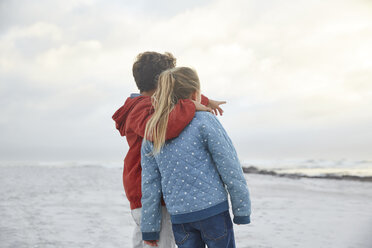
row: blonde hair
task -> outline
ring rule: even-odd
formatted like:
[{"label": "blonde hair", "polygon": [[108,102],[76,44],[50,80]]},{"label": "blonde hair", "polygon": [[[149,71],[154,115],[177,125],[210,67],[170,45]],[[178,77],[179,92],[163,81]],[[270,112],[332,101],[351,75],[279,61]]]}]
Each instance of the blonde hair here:
[{"label": "blonde hair", "polygon": [[152,153],[152,155],[159,153],[165,142],[167,128],[169,115],[170,112],[180,99],[188,99],[196,91],[200,91],[200,84],[198,76],[195,70],[187,67],[178,67],[164,71],[160,74],[157,88],[152,97],[152,103],[154,107],[154,111],[153,115],[147,123],[146,126],[144,138],[152,141],[154,146]]}]

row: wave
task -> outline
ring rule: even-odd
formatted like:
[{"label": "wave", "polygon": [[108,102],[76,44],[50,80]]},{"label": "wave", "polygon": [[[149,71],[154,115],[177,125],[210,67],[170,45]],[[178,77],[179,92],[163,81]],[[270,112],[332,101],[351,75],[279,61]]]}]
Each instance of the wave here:
[{"label": "wave", "polygon": [[322,173],[311,175],[303,173],[297,172],[300,170],[293,170],[290,172],[284,170],[280,170],[260,169],[254,166],[244,167],[243,165],[243,172],[249,174],[258,174],[276,176],[281,177],[285,177],[294,179],[305,178],[331,179],[342,180],[349,180],[367,182],[372,182],[372,176],[362,176],[346,174],[334,173]]}]

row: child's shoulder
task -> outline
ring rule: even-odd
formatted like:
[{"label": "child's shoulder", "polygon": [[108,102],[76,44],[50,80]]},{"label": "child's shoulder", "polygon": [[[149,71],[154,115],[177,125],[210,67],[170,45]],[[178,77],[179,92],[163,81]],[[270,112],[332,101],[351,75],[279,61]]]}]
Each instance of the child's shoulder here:
[{"label": "child's shoulder", "polygon": [[205,120],[210,120],[215,118],[215,116],[211,113],[207,111],[196,111],[195,114],[194,119]]},{"label": "child's shoulder", "polygon": [[195,115],[192,121],[193,124],[196,125],[201,126],[199,125],[212,124],[218,122],[216,116],[209,112],[205,111],[198,111],[194,113],[196,114]]}]

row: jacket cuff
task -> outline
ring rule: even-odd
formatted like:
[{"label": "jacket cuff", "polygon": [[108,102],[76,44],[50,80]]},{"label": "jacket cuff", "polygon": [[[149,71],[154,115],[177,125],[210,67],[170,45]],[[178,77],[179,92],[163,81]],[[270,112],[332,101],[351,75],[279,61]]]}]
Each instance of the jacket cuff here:
[{"label": "jacket cuff", "polygon": [[142,232],[142,240],[159,240],[160,234],[160,232]]},{"label": "jacket cuff", "polygon": [[250,216],[234,216],[233,221],[236,224],[249,224],[250,222]]},{"label": "jacket cuff", "polygon": [[201,95],[201,104],[205,105],[206,107],[209,103],[209,99],[205,96],[202,94]]}]

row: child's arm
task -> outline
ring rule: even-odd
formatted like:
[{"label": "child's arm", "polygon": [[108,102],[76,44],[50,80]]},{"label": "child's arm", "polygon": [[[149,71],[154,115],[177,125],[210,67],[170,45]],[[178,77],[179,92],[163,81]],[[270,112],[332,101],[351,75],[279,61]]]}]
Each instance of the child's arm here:
[{"label": "child's arm", "polygon": [[204,111],[209,111],[215,114],[216,115],[219,113],[221,116],[223,113],[223,109],[219,106],[226,103],[226,101],[218,101],[210,99],[209,99],[205,96],[202,93],[201,98],[201,104],[207,107],[207,109],[204,108],[198,109],[198,105],[196,104],[195,104],[197,109],[195,110]]},{"label": "child's arm", "polygon": [[[169,115],[166,137],[167,140],[177,137],[182,131],[191,121],[195,114],[196,109],[195,105],[191,100],[187,99],[183,99],[178,102]],[[147,97],[148,98],[144,99],[135,106],[131,112],[127,122],[129,123],[131,129],[139,136],[144,137],[144,134],[147,121],[150,119],[154,111],[151,101],[151,98]],[[202,95],[201,100],[202,104],[209,105],[209,99]]]},{"label": "child's arm", "polygon": [[[180,100],[176,106],[174,107],[169,116],[167,131],[166,135],[166,139],[170,139],[178,136],[181,131],[188,125],[193,118],[195,113],[195,104],[190,100]],[[130,128],[139,136],[144,137],[144,134],[147,122],[152,116],[154,110],[151,102],[151,98],[148,97],[136,105],[131,112],[128,118],[128,123],[130,124]]]},{"label": "child's arm", "polygon": [[159,240],[159,237],[161,225],[161,178],[158,166],[154,157],[149,154],[152,150],[150,143],[147,141],[142,142],[141,156],[142,176],[142,180],[141,184],[142,188],[142,196],[141,201],[142,205],[141,220],[141,224],[142,240]]},{"label": "child's arm", "polygon": [[213,160],[220,175],[229,192],[232,205],[232,209],[234,216],[233,223],[240,224],[246,224],[250,223],[251,206],[249,190],[235,149],[224,128],[214,115],[209,114],[207,123],[201,127],[204,140],[207,140],[207,146],[212,156]]},{"label": "child's arm", "polygon": [[210,102],[208,97],[207,97],[202,94],[201,95],[201,104],[206,105],[204,106],[208,106]]},{"label": "child's arm", "polygon": [[216,115],[218,115],[218,112],[222,117],[223,113],[223,109],[219,106],[226,103],[226,101],[218,101],[210,99],[208,104],[206,105],[207,107],[212,109],[213,113]]}]

